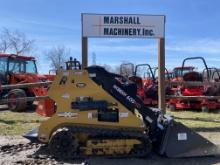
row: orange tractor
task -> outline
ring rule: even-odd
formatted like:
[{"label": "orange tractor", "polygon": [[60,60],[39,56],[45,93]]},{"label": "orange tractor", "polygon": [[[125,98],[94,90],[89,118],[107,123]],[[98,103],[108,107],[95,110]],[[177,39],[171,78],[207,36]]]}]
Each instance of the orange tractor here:
[{"label": "orange tractor", "polygon": [[[51,81],[54,79],[55,75],[42,75],[38,74],[36,65],[34,57],[23,56],[11,54],[5,54],[1,53],[0,56],[0,79],[1,85],[24,84],[29,83],[46,82],[50,80]],[[47,96],[47,91],[48,87],[46,86],[41,86],[39,87],[26,87],[22,88],[14,89],[1,90],[1,98],[4,99],[9,99],[8,106],[9,110],[18,112],[20,111],[24,111],[28,106],[32,105],[34,101],[28,101],[24,98],[30,97]],[[52,100],[48,99],[43,99],[45,100],[39,100],[37,106],[37,113],[44,116],[51,116],[54,112],[54,103]]]}]

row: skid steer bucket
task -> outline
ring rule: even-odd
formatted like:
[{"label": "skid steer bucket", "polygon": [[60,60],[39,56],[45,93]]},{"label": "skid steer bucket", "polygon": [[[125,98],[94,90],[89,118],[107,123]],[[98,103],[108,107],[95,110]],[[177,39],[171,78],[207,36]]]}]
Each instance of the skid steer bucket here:
[{"label": "skid steer bucket", "polygon": [[188,128],[182,124],[178,122],[172,121],[172,124],[169,124],[166,130],[161,144],[160,145],[159,149],[159,153],[167,156],[168,157],[191,157],[210,156],[217,155],[219,150],[216,145],[215,145],[211,142],[192,130]]},{"label": "skid steer bucket", "polygon": [[36,142],[40,142],[38,140],[38,128],[35,128],[33,129],[24,135],[22,136],[25,138],[29,140],[34,143]]}]

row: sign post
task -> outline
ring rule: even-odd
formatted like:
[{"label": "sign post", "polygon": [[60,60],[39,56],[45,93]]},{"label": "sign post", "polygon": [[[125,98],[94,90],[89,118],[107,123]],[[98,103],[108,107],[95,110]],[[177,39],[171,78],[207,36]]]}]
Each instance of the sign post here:
[{"label": "sign post", "polygon": [[133,15],[125,14],[91,14],[84,13],[82,16],[82,65],[84,69],[88,64],[88,37],[105,38],[147,38],[149,39],[156,38],[159,40],[158,45],[158,69],[159,73],[158,79],[159,85],[158,92],[159,102],[159,107],[164,114],[166,112],[165,101],[165,36],[165,16],[161,15],[139,15],[131,14]]},{"label": "sign post", "polygon": [[160,38],[158,41],[158,74],[159,72],[158,77],[158,106],[164,114],[166,113],[166,109],[165,94],[165,40],[164,38]]},{"label": "sign post", "polygon": [[82,67],[83,69],[87,67],[88,65],[88,38],[86,37],[82,37]]}]

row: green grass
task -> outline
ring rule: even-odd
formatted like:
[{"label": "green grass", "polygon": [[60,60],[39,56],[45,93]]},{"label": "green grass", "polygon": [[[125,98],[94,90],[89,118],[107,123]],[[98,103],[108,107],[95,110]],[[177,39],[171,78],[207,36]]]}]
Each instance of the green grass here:
[{"label": "green grass", "polygon": [[35,113],[19,113],[4,111],[6,112],[0,112],[0,135],[22,135],[24,134],[33,128],[39,126],[42,121],[46,119],[45,117],[40,116]]},{"label": "green grass", "polygon": [[175,120],[180,122],[191,128],[196,131],[203,132],[220,132],[220,113],[219,111],[215,111],[216,113],[195,112],[191,111],[187,111],[169,112],[169,111],[166,113],[173,115]]},{"label": "green grass", "polygon": [[[39,116],[35,113],[19,113],[4,111],[6,112],[0,112],[0,135],[22,135],[30,130],[35,127],[39,126],[42,121],[46,119],[47,118]],[[180,121],[181,122],[187,126],[195,130],[195,131],[204,132],[220,132],[220,112],[218,113],[209,113],[197,112],[189,111],[169,112],[169,111],[166,113],[173,115],[176,121]]]}]

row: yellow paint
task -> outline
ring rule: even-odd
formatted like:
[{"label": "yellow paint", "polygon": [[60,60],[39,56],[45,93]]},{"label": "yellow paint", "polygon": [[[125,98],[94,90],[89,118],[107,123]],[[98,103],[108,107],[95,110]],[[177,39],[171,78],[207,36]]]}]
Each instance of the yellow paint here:
[{"label": "yellow paint", "polygon": [[[136,117],[136,115],[131,112],[124,106],[120,102],[115,99],[109,94],[89,78],[89,73],[85,70],[69,70],[67,71],[61,70],[58,74],[50,87],[49,92],[49,97],[54,100],[57,104],[57,110],[55,114],[49,119],[41,124],[39,128],[39,140],[45,143],[48,143],[50,138],[51,134],[59,128],[66,126],[76,126],[74,125],[89,127],[96,127],[117,129],[121,128],[144,131],[145,130],[143,122],[141,119]],[[105,100],[111,103],[116,103],[118,104],[110,107],[119,109],[119,113],[128,113],[128,116],[126,117],[119,118],[119,122],[101,122],[96,119],[98,118],[91,118],[91,112],[93,117],[97,110],[81,111],[77,109],[71,109],[71,102],[75,101],[77,97],[82,96],[91,97],[95,100]],[[64,86],[59,84],[63,76],[67,76],[67,81]],[[77,87],[76,83],[83,83],[87,85],[83,88]]]},{"label": "yellow paint", "polygon": [[129,154],[129,153],[134,147],[134,145],[137,145],[142,143],[136,139],[105,139],[103,140],[88,140],[84,152],[85,155],[93,155],[95,150],[96,151],[97,151],[96,155],[108,155],[125,154]]}]

